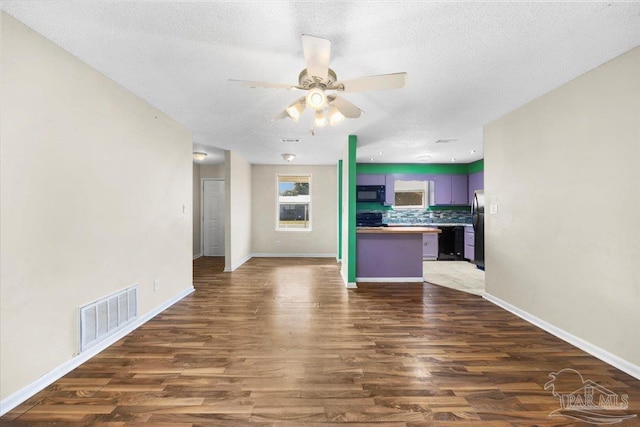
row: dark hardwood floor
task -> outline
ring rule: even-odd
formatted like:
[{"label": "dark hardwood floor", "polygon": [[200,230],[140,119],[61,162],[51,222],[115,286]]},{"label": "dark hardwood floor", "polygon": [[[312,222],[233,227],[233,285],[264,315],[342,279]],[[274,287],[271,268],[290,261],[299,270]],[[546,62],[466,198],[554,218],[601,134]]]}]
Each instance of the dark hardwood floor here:
[{"label": "dark hardwood floor", "polygon": [[[547,416],[559,407],[559,399],[543,388],[551,373],[569,367],[619,395],[628,394],[629,414],[640,413],[640,382],[478,297],[429,284],[360,284],[358,290],[345,290],[334,259],[253,259],[233,273],[223,273],[222,258],[201,258],[193,262],[195,292],[1,418],[0,425],[126,425],[151,424],[181,426],[209,425],[236,426],[251,424],[269,426],[302,424],[368,426],[484,425],[488,426],[573,425],[576,419]],[[622,422],[620,426],[639,425],[637,418]]]}]

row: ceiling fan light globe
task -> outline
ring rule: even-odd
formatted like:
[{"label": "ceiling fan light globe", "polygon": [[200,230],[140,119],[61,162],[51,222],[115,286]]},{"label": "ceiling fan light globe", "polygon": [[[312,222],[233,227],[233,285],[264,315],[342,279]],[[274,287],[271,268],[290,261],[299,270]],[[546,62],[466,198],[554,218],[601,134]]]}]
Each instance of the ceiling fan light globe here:
[{"label": "ceiling fan light globe", "polygon": [[314,124],[317,127],[323,127],[327,126],[328,122],[328,120],[322,110],[318,110],[320,111],[316,111],[315,115]]},{"label": "ceiling fan light globe", "polygon": [[345,118],[345,116],[334,106],[330,106],[328,111],[329,115],[329,122],[331,126],[334,126],[342,122]]},{"label": "ceiling fan light globe", "polygon": [[320,110],[324,108],[327,103],[327,99],[326,95],[322,89],[315,87],[317,88],[310,89],[306,97],[306,102],[309,107],[315,110]]},{"label": "ceiling fan light globe", "polygon": [[290,118],[295,122],[297,122],[302,113],[304,109],[304,107],[301,102],[297,102],[293,104],[286,108],[286,111]]}]

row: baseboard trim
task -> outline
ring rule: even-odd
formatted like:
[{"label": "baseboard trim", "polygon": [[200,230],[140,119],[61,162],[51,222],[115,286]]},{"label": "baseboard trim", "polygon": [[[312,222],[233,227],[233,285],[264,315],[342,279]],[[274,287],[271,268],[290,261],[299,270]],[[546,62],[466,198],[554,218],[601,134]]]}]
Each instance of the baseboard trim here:
[{"label": "baseboard trim", "polygon": [[107,348],[154,317],[196,290],[190,286],[142,316],[132,323],[113,335],[86,351],[75,356],[42,376],[31,383],[0,401],[0,417],[34,395]]},{"label": "baseboard trim", "polygon": [[349,282],[347,277],[344,271],[341,267],[340,271],[340,275],[342,278],[346,288],[349,289],[355,289],[357,288],[357,284],[354,282]]},{"label": "baseboard trim", "polygon": [[193,256],[193,260],[197,259],[203,256],[202,253],[198,253],[200,254],[197,254]]},{"label": "baseboard trim", "polygon": [[335,258],[337,254],[331,253],[253,253],[252,256],[255,257],[278,257],[289,258],[293,257],[295,258],[299,257],[304,258]]},{"label": "baseboard trim", "polygon": [[634,364],[599,347],[557,327],[499,298],[485,292],[483,298],[553,335],[616,368],[640,380],[640,366]]},{"label": "baseboard trim", "polygon": [[250,254],[238,262],[234,264],[229,268],[224,267],[226,268],[222,271],[227,272],[232,272],[234,271],[245,263],[252,258],[252,254]]},{"label": "baseboard trim", "polygon": [[375,277],[377,278],[371,277],[356,277],[356,282],[360,282],[383,283],[421,283],[425,281],[422,277]]}]

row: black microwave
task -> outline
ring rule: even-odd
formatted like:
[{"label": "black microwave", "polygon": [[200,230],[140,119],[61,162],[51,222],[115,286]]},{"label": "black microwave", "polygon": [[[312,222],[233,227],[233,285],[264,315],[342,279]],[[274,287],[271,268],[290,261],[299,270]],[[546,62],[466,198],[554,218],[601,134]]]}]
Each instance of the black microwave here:
[{"label": "black microwave", "polygon": [[374,202],[385,203],[385,186],[381,185],[360,185],[356,187],[356,202]]}]

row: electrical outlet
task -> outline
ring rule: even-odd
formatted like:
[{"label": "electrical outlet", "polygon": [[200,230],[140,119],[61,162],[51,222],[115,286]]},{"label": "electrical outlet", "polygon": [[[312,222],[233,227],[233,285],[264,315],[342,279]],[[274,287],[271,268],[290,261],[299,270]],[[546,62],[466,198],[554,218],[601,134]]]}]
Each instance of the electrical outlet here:
[{"label": "electrical outlet", "polygon": [[159,279],[155,279],[154,282],[154,292],[158,291],[160,288],[160,281]]},{"label": "electrical outlet", "polygon": [[497,214],[498,212],[498,205],[496,204],[490,204],[490,214]]}]

